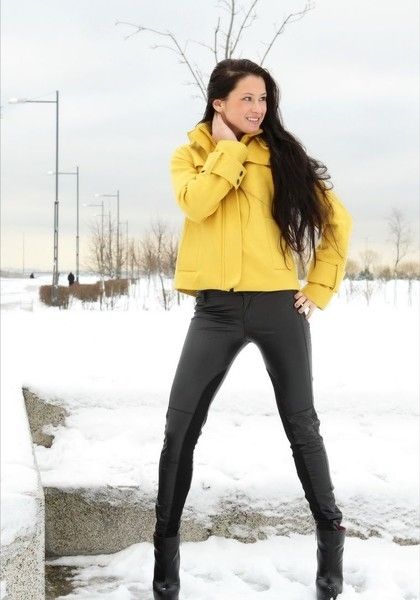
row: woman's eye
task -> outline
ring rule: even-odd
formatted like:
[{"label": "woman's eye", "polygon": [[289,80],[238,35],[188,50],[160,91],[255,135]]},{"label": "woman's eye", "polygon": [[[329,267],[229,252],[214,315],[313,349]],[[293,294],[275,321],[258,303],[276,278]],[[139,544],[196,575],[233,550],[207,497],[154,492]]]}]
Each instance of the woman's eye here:
[{"label": "woman's eye", "polygon": [[[266,97],[262,98],[261,99],[261,100],[266,101]],[[246,97],[243,99],[250,99],[250,97]]]}]

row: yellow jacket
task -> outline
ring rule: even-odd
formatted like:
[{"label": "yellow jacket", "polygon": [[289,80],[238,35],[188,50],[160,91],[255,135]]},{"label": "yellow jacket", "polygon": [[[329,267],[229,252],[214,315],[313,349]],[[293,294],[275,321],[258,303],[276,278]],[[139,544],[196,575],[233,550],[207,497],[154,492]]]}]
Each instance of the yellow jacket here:
[{"label": "yellow jacket", "polygon": [[344,278],[352,221],[352,217],[332,189],[326,191],[334,206],[334,215],[329,225],[334,232],[337,244],[344,258],[340,257],[335,248],[321,237],[316,249],[317,265],[313,266],[313,256],[309,266],[306,285],[301,288],[293,252],[286,248],[286,263],[278,246],[280,230],[271,215],[271,205],[274,193],[269,148],[260,135],[262,129],[243,135],[240,140],[219,140],[216,145],[211,135],[211,122],[198,123],[188,134],[189,143],[176,147],[170,160],[171,179],[177,203],[185,215],[178,251],[173,288],[195,297],[197,290],[209,288],[240,291],[268,291],[286,289],[299,289],[320,308],[325,308]]}]

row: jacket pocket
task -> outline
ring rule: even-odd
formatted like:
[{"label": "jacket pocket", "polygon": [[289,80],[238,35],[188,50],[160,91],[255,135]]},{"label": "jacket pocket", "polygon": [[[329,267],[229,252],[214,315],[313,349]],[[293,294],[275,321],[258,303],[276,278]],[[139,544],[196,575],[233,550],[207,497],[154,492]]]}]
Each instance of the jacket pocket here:
[{"label": "jacket pocket", "polygon": [[[280,230],[275,220],[271,218],[264,217],[266,228],[267,237],[269,245],[272,264],[274,269],[286,269],[290,270],[292,267],[287,265],[283,256],[280,246]],[[285,253],[286,257],[288,257],[288,253],[286,248]]]},{"label": "jacket pocket", "polygon": [[338,289],[337,288],[338,274],[338,265],[330,263],[319,258],[317,258],[315,267],[311,268],[308,274],[307,281],[311,283],[318,283],[329,287],[334,290]]},{"label": "jacket pocket", "polygon": [[180,271],[197,271],[198,256],[200,243],[200,237],[198,229],[200,224],[195,223],[186,217],[183,227],[178,250],[176,268]]}]

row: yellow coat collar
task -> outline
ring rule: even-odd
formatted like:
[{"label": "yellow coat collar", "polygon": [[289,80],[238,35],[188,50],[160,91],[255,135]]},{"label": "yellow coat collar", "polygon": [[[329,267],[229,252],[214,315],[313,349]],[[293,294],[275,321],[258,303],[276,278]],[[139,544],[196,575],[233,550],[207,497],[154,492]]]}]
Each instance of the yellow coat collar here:
[{"label": "yellow coat collar", "polygon": [[[254,132],[243,134],[242,136],[238,141],[247,145],[248,149],[247,161],[262,164],[269,164],[269,147],[259,134],[263,133],[263,129],[260,128]],[[212,139],[210,121],[200,123],[187,133],[189,139],[191,143],[196,143],[204,149],[208,153],[213,151],[217,143]]]}]

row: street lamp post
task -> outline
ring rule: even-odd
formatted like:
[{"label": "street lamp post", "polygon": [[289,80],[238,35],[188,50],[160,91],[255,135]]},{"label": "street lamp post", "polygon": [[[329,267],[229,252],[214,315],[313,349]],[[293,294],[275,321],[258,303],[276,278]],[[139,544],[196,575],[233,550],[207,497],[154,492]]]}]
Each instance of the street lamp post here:
[{"label": "street lamp post", "polygon": [[116,272],[117,278],[120,278],[120,258],[119,231],[119,227],[120,221],[119,223],[120,205],[119,191],[118,189],[116,194],[95,194],[95,197],[112,197],[117,198],[117,257]]},{"label": "street lamp post", "polygon": [[54,257],[53,270],[52,293],[52,305],[58,305],[58,223],[59,211],[58,188],[58,175],[59,171],[58,160],[59,132],[59,92],[56,90],[56,100],[32,100],[25,98],[10,98],[8,102],[12,104],[23,103],[56,103],[56,131],[55,140],[56,144],[55,161],[55,171],[56,175],[55,180],[55,191],[54,214]]},{"label": "street lamp post", "polygon": [[[79,168],[80,167],[76,166],[76,172],[59,172],[58,175],[76,175],[76,282],[79,283]],[[49,175],[56,174],[52,171],[48,171]]]}]

